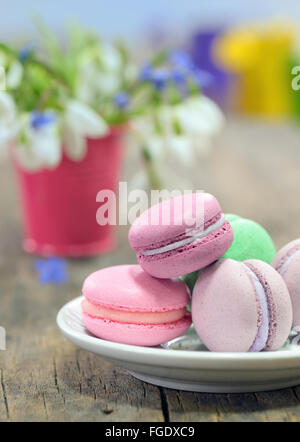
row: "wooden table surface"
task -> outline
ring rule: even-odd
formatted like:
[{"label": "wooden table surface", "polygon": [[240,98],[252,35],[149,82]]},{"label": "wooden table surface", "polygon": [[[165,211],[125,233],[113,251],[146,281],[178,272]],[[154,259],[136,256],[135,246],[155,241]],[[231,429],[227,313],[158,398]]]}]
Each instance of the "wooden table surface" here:
[{"label": "wooden table surface", "polygon": [[[0,325],[7,329],[7,351],[0,351],[0,421],[235,421],[300,421],[300,386],[279,391],[243,394],[207,394],[183,392],[152,386],[135,379],[119,368],[71,344],[60,334],[55,321],[58,310],[66,302],[79,295],[84,278],[95,269],[114,264],[135,263],[135,257],[127,243],[127,227],[120,229],[118,248],[112,253],[92,259],[69,261],[70,281],[60,287],[39,284],[34,266],[34,258],[23,253],[20,248],[21,237],[18,204],[12,170],[7,160],[1,160],[0,168]],[[203,160],[193,171],[195,187],[214,193],[222,203],[224,211],[236,213],[252,218],[263,224],[273,236],[277,246],[281,246],[286,242],[300,236],[300,207],[299,200],[300,166],[300,128],[291,123],[267,123],[232,117],[209,159]]]}]

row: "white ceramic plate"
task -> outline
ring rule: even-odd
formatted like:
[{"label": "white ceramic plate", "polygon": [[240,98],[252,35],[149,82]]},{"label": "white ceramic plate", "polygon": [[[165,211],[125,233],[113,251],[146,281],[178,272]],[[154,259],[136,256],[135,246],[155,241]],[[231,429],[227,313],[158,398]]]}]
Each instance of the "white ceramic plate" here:
[{"label": "white ceramic plate", "polygon": [[128,370],[130,374],[141,380],[160,386],[190,391],[219,393],[264,391],[288,387],[300,384],[300,335],[293,332],[282,349],[276,352],[246,353],[222,353],[210,352],[201,344],[192,327],[186,335],[160,347],[141,347],[115,343],[103,340],[92,336],[84,327],[81,321],[81,309],[80,304],[83,298],[79,297],[68,303],[58,312],[57,323],[63,334],[73,343],[86,350],[94,353]]}]

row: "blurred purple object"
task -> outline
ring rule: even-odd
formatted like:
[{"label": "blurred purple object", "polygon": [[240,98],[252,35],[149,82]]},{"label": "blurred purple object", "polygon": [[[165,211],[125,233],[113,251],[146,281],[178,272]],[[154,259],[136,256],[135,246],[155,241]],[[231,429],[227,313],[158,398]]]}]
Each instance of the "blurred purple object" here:
[{"label": "blurred purple object", "polygon": [[213,29],[215,30],[204,31],[200,31],[193,37],[191,53],[196,64],[200,69],[209,73],[212,77],[212,83],[203,86],[204,93],[218,103],[223,109],[227,107],[228,97],[228,92],[230,79],[230,75],[218,67],[215,63],[212,56],[212,47],[214,39],[223,32],[223,29]]}]

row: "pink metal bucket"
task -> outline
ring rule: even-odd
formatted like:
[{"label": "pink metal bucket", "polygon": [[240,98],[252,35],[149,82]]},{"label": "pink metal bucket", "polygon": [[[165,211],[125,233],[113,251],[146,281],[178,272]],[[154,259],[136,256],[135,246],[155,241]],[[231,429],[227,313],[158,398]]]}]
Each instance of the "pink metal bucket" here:
[{"label": "pink metal bucket", "polygon": [[73,257],[88,256],[109,251],[116,245],[116,234],[114,226],[109,225],[99,226],[96,220],[96,213],[99,205],[96,201],[96,194],[103,189],[108,189],[117,192],[123,147],[121,130],[113,130],[108,136],[98,139],[88,139],[88,146],[87,153],[83,160],[79,162],[71,161],[65,154],[59,166],[53,170],[43,170],[32,173],[25,171],[16,164],[22,211],[24,231],[23,247],[27,252],[39,255]]}]

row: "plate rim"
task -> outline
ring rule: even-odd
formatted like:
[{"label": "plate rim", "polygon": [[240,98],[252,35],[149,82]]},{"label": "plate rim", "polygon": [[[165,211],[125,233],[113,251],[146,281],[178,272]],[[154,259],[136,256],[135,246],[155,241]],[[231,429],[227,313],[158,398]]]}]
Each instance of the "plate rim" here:
[{"label": "plate rim", "polygon": [[[300,368],[300,349],[290,350],[280,350],[276,351],[252,353],[248,352],[219,352],[166,349],[160,348],[137,346],[119,343],[105,340],[76,331],[69,326],[64,319],[65,312],[73,305],[77,304],[83,300],[84,296],[80,296],[69,301],[60,308],[56,319],[57,325],[65,337],[75,344],[86,350],[88,349],[83,345],[79,345],[78,341],[83,344],[85,343],[93,347],[95,353],[104,357],[110,357],[106,354],[115,351],[118,357],[111,357],[113,359],[132,362],[132,358],[128,357],[134,355],[135,358],[134,363],[146,364],[150,363],[156,366],[170,366],[170,363],[177,361],[176,367],[190,369],[201,368],[205,369],[210,368],[217,371],[224,370],[281,370],[295,368]],[[138,361],[141,356],[148,360]],[[152,359],[147,362],[150,357]]]}]

